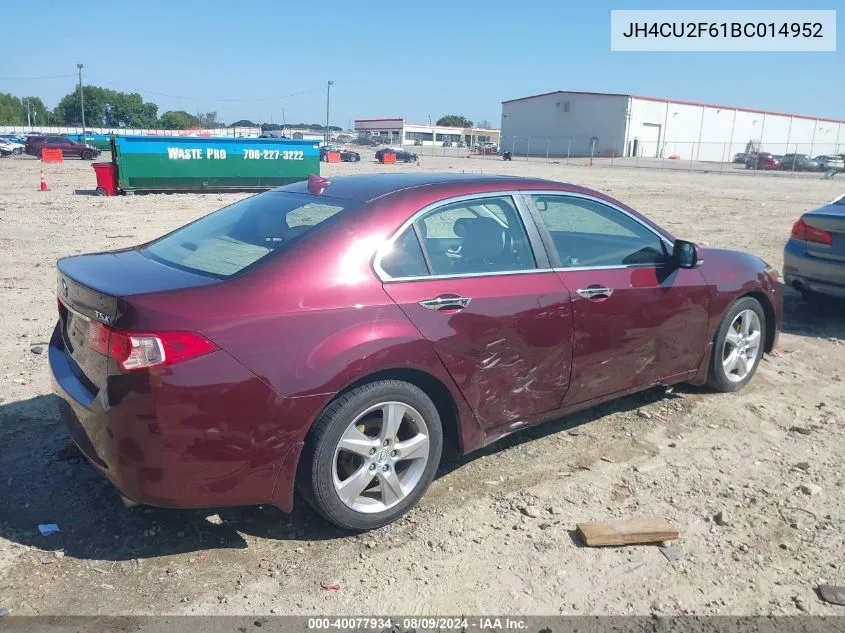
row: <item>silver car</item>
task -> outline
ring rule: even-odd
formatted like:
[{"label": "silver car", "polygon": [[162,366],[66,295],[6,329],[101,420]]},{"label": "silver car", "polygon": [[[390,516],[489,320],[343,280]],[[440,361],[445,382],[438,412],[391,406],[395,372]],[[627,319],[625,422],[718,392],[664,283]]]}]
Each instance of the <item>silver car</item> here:
[{"label": "silver car", "polygon": [[821,208],[806,213],[794,224],[790,238],[784,249],[784,283],[798,290],[809,300],[821,295],[827,295],[845,298],[845,193]]},{"label": "silver car", "polygon": [[845,160],[841,157],[837,155],[821,155],[812,159],[819,163],[819,169],[824,171],[827,170],[841,171],[845,170]]}]

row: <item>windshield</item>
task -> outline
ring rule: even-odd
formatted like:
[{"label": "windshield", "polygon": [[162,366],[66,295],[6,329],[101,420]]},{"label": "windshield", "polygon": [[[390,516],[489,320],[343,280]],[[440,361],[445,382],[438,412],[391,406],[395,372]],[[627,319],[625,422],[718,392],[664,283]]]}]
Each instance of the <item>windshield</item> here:
[{"label": "windshield", "polygon": [[247,198],[206,216],[163,237],[141,250],[143,254],[181,269],[227,279],[277,252],[354,204],[350,201],[334,198],[278,191],[270,191]]}]

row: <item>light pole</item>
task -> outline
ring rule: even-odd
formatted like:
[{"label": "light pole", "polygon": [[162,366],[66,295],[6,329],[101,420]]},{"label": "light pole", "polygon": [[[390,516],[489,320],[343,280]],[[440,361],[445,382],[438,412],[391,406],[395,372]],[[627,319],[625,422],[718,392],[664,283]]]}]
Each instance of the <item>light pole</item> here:
[{"label": "light pole", "polygon": [[330,91],[333,81],[329,80],[327,83],[327,90],[326,113],[326,136],[325,141],[328,146],[329,143],[329,123],[330,101]]},{"label": "light pole", "polygon": [[82,75],[83,63],[77,63],[79,77],[80,106],[81,110],[82,134],[85,135],[85,123],[84,104],[84,100],[82,82]]}]

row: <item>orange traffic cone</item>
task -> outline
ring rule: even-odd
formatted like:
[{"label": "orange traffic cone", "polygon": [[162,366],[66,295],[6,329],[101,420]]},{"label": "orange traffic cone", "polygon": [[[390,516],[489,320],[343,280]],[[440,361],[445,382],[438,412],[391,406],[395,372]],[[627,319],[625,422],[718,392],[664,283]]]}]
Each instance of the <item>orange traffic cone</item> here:
[{"label": "orange traffic cone", "polygon": [[44,174],[43,169],[41,170],[40,181],[40,191],[48,191],[48,189]]}]

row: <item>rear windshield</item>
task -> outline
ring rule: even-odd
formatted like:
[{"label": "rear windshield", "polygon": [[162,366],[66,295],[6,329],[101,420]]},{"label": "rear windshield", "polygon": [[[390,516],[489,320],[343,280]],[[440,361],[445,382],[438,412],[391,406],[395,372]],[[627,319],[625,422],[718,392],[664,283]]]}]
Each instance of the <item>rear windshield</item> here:
[{"label": "rear windshield", "polygon": [[312,230],[353,205],[352,201],[279,191],[270,191],[247,198],[206,216],[163,237],[141,250],[143,254],[182,269],[227,279],[279,251]]}]

